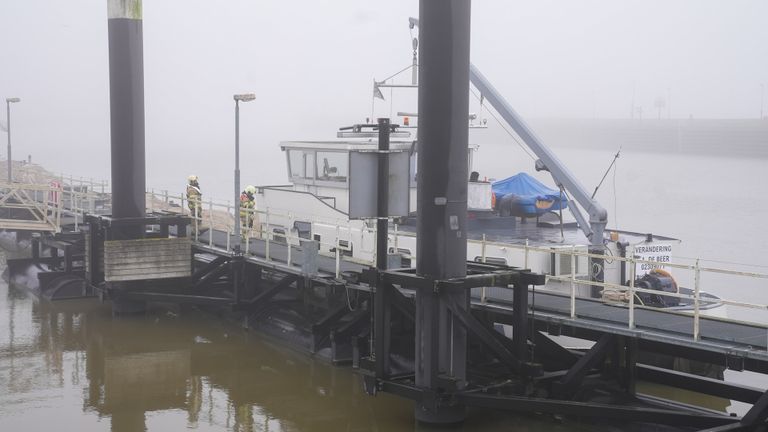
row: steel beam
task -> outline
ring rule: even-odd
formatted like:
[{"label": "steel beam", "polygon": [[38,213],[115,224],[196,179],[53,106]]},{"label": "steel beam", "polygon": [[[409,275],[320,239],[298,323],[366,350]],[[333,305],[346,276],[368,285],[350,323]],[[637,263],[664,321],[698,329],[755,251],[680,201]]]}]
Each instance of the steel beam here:
[{"label": "steel beam", "polygon": [[743,417],[740,422],[741,424],[752,427],[756,427],[760,424],[765,425],[766,419],[768,416],[768,390],[757,400],[749,411]]},{"label": "steel beam", "polygon": [[380,274],[377,283],[376,290],[374,294],[374,333],[373,331],[374,343],[375,373],[377,378],[385,378],[389,375],[390,367],[391,325],[391,303],[390,299],[394,288],[391,284],[384,282]]},{"label": "steel beam", "polygon": [[611,347],[615,336],[610,334],[604,334],[589,351],[582,356],[563,378],[560,382],[556,383],[554,390],[561,397],[570,399],[576,394],[585,376],[604,359],[608,351]]},{"label": "steel beam", "polygon": [[414,302],[409,298],[404,295],[398,290],[393,287],[391,291],[391,304],[403,313],[407,319],[414,323],[415,320],[415,309]]},{"label": "steel beam", "polygon": [[[575,365],[579,358],[577,355],[557,343],[539,331],[534,331],[534,341],[537,356],[536,361],[542,360],[546,360],[545,366],[550,366],[563,369],[569,369]],[[543,354],[545,358],[541,358]]]},{"label": "steel beam", "polygon": [[126,291],[119,294],[119,299],[126,299],[144,302],[154,302],[169,303],[206,305],[211,306],[232,306],[235,299],[222,297],[177,294],[135,291]]},{"label": "steel beam", "polygon": [[462,325],[479,339],[479,341],[488,347],[501,362],[518,372],[522,372],[522,366],[520,358],[515,356],[507,347],[496,338],[494,334],[495,330],[487,328],[468,311],[454,301],[450,306],[450,310]]},{"label": "steel beam", "polygon": [[192,281],[196,281],[201,279],[218,267],[223,264],[224,264],[229,260],[229,256],[218,256],[212,260],[199,269],[194,272],[191,277]]},{"label": "steel beam", "polygon": [[509,396],[500,396],[474,393],[455,394],[457,400],[469,406],[508,410],[526,413],[532,412],[593,418],[623,422],[638,422],[662,424],[691,427],[711,427],[738,423],[738,419],[722,415],[716,415],[700,412],[666,409],[623,406],[584,402],[566,401],[525,397]]},{"label": "steel beam", "polygon": [[311,349],[313,353],[317,352],[320,348],[322,342],[331,337],[331,329],[333,325],[337,324],[340,319],[350,312],[346,303],[340,303],[334,308],[329,310],[328,313],[316,322],[311,325],[312,343],[312,347]]},{"label": "steel beam", "polygon": [[238,305],[236,309],[250,311],[248,312],[253,312],[265,307],[264,302],[292,284],[300,279],[300,277],[296,275],[288,274],[272,287],[266,289],[252,298],[242,302]]},{"label": "steel beam", "polygon": [[754,404],[763,396],[764,392],[759,389],[747,386],[726,382],[719,380],[648,365],[637,364],[637,377],[645,381],[652,382],[723,398],[735,400],[747,403]]}]

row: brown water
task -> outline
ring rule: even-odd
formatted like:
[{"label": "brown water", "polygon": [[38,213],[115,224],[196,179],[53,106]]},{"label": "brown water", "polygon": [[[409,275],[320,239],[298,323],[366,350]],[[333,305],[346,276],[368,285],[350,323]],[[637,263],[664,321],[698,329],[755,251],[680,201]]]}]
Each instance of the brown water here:
[{"label": "brown water", "polygon": [[[351,368],[332,366],[263,339],[258,335],[214,317],[190,310],[178,313],[159,311],[140,317],[113,319],[109,307],[95,300],[52,303],[34,301],[27,293],[0,282],[0,431],[102,431],[173,431],[187,429],[205,431],[392,431],[429,430],[414,423],[412,402],[386,394],[371,397],[363,393],[359,378]],[[520,416],[488,411],[472,411],[461,430],[484,431],[510,430],[539,431],[595,430],[587,425],[560,422],[550,417]]]}]

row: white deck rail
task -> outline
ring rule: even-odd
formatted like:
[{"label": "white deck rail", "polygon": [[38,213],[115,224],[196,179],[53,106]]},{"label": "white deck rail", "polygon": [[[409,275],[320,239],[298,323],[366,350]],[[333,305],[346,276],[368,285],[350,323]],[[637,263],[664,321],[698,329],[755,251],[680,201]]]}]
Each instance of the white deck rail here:
[{"label": "white deck rail", "polygon": [[[313,229],[322,228],[325,233],[334,232],[336,237],[320,239],[321,254],[335,259],[335,277],[341,278],[342,261],[370,266],[375,264],[375,244],[371,244],[369,260],[351,256],[354,248],[353,239],[365,236],[373,241],[376,237],[375,224],[332,218],[324,218],[298,212],[272,208],[247,210],[254,219],[254,226],[244,230],[244,245],[247,252],[251,237],[265,240],[265,260],[282,262],[287,265],[292,265],[292,247],[287,247],[287,258],[277,259],[270,249],[276,243],[295,246],[308,239],[292,229],[294,221],[312,221]],[[580,258],[607,259],[605,255],[588,254],[587,245],[566,247],[546,246],[489,241],[484,237],[479,240],[468,239],[469,244],[479,248],[481,263],[503,250],[508,257],[515,253],[522,257],[522,262],[509,264],[525,268],[537,254],[553,255],[559,260],[561,256],[570,262],[570,272],[561,275],[547,274],[547,285],[536,288],[537,292],[547,291],[570,294],[570,317],[576,319],[579,315],[576,299],[581,297],[579,288],[596,286],[624,294],[625,302],[615,302],[628,308],[628,328],[635,328],[635,310],[652,308],[639,301],[638,293],[661,294],[657,291],[636,287],[634,283],[636,263],[658,264],[635,257],[631,245],[625,257],[613,256],[608,259],[626,263],[629,285],[604,282],[590,281],[576,274],[574,262]],[[36,219],[22,223],[39,225],[41,231],[60,231],[60,219],[63,211],[76,215],[76,227],[83,214],[98,212],[95,202],[108,203],[108,194],[97,190],[102,183],[93,183],[86,187],[74,187],[70,184],[64,184],[60,187],[13,184],[0,184],[3,196],[0,200],[0,209],[23,208],[37,215]],[[736,294],[742,277],[762,288],[768,288],[768,273],[701,265],[704,260],[696,259],[692,264],[664,263],[665,267],[674,271],[675,278],[692,280],[691,293],[665,292],[660,295],[685,300],[693,306],[687,310],[665,310],[670,313],[691,316],[693,322],[692,339],[697,341],[701,339],[700,324],[702,311],[713,304],[764,311],[766,319],[707,317],[735,323],[741,323],[765,328],[768,338],[768,302],[748,302],[731,298],[703,296],[704,290],[702,279],[705,274],[714,274],[729,278],[728,286]],[[234,217],[239,217],[240,211],[231,204],[208,200],[202,202],[203,218],[193,219],[192,228],[193,240],[200,241],[199,234],[206,229],[228,232],[226,250],[234,249],[229,238],[234,236]],[[152,191],[147,192],[147,210],[189,215],[185,194],[171,194],[166,191]],[[396,224],[390,234],[394,250],[398,250],[398,243],[415,234],[401,231]],[[0,227],[11,229],[13,223],[2,218]],[[486,303],[489,299],[484,288],[479,300]],[[416,256],[401,254],[415,264]],[[207,244],[214,247],[212,236],[208,236]]]}]

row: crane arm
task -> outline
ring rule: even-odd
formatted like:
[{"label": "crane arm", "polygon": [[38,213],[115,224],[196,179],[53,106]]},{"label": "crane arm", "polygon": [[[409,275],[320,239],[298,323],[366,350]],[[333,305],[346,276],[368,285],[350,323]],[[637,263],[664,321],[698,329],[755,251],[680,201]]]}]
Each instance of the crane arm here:
[{"label": "crane arm", "polygon": [[[470,81],[501,116],[504,120],[539,158],[536,162],[536,169],[549,171],[557,185],[568,191],[573,198],[588,214],[588,222],[574,204],[573,200],[569,200],[569,207],[584,234],[590,241],[590,245],[603,249],[603,235],[607,222],[607,211],[589,193],[571,172],[535,134],[526,124],[521,117],[482,74],[477,67],[470,63]],[[409,28],[419,27],[419,20],[415,18],[409,18]]]},{"label": "crane arm", "polygon": [[505,121],[539,158],[536,164],[536,169],[549,171],[555,182],[569,192],[573,199],[579,203],[589,215],[589,224],[586,224],[584,218],[573,205],[569,206],[572,210],[582,230],[593,246],[603,246],[603,234],[607,221],[607,212],[589,193],[570,171],[534,133],[525,123],[519,115],[481,73],[476,66],[470,63],[470,81],[474,85]]}]

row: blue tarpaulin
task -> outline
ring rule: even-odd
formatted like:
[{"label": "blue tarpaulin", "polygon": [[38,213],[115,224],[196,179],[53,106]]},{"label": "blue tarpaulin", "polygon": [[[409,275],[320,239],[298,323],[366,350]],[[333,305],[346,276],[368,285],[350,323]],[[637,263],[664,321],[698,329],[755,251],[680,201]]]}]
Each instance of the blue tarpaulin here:
[{"label": "blue tarpaulin", "polygon": [[[534,213],[542,214],[547,211],[554,211],[567,208],[567,200],[564,194],[561,201],[561,195],[559,190],[552,189],[546,186],[528,174],[523,172],[508,178],[492,183],[492,189],[498,204],[506,195],[513,195],[516,205],[525,209],[525,213],[529,214]],[[545,208],[537,208],[536,201],[553,201],[552,205]]]}]

